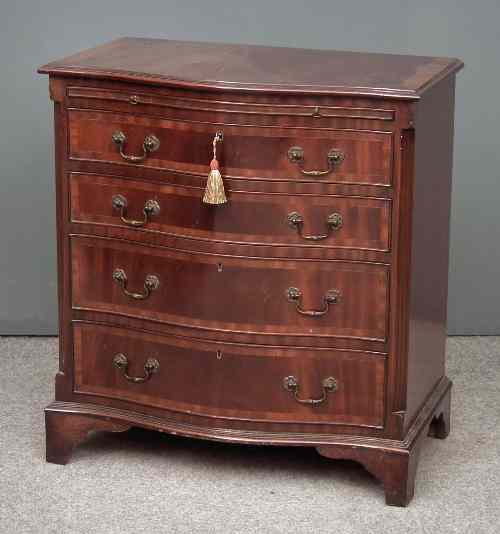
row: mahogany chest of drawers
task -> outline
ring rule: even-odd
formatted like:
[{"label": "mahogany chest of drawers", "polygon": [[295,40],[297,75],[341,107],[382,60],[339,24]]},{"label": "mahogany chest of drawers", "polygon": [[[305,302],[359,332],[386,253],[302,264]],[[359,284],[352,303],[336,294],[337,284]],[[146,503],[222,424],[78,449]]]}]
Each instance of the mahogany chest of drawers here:
[{"label": "mahogany chest of drawers", "polygon": [[[124,38],[45,66],[38,72],[50,74],[50,94],[55,106],[56,165],[60,323],[60,368],[56,378],[56,401],[46,408],[47,461],[66,464],[72,450],[91,430],[123,431],[133,425],[191,437],[239,443],[315,447],[324,457],[356,459],[384,483],[387,504],[406,505],[412,497],[419,449],[426,434],[443,439],[449,431],[450,381],[445,377],[444,364],[455,73],[463,66],[455,59],[323,51]],[[202,201],[215,146],[227,202],[212,206]]]}]

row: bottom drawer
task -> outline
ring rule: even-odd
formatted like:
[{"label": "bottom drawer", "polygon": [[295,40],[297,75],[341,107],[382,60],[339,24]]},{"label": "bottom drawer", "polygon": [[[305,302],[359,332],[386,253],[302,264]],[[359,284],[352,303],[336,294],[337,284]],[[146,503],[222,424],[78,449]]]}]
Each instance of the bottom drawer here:
[{"label": "bottom drawer", "polygon": [[126,328],[82,323],[74,326],[74,387],[76,393],[94,395],[133,402],[139,404],[206,416],[261,421],[304,423],[341,424],[377,427],[383,427],[386,358],[380,354],[328,349],[267,347],[203,341],[133,331]]}]

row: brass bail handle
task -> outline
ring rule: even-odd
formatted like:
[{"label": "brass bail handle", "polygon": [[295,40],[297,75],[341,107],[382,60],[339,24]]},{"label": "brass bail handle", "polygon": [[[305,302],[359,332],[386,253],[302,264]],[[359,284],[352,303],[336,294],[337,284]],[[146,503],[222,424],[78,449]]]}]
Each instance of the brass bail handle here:
[{"label": "brass bail handle", "polygon": [[323,298],[323,309],[317,310],[306,310],[302,308],[302,293],[298,288],[290,287],[286,291],[286,297],[288,301],[295,304],[296,311],[302,315],[313,317],[318,317],[327,314],[331,305],[339,303],[340,298],[340,291],[336,289],[327,290]]},{"label": "brass bail handle", "polygon": [[160,285],[159,279],[156,275],[148,274],[145,279],[143,285],[144,289],[144,293],[133,292],[128,290],[128,279],[124,269],[118,268],[114,270],[112,278],[120,287],[124,295],[134,300],[145,300],[150,296],[152,292],[158,289]]},{"label": "brass bail handle", "polygon": [[322,383],[323,392],[322,397],[316,399],[310,398],[305,398],[307,399],[300,398],[299,393],[300,387],[298,379],[294,376],[288,376],[283,379],[283,388],[293,394],[295,400],[299,403],[315,406],[324,402],[327,400],[328,394],[337,391],[338,387],[338,381],[333,377],[328,377],[323,380]]},{"label": "brass bail handle", "polygon": [[304,240],[317,241],[325,239],[331,236],[333,232],[339,230],[343,224],[343,219],[341,214],[334,212],[329,215],[326,221],[326,233],[318,235],[306,235],[303,233],[304,219],[302,215],[297,212],[291,212],[288,216],[288,222],[291,228],[296,229],[299,236]]},{"label": "brass bail handle", "polygon": [[148,135],[144,138],[143,145],[143,155],[132,155],[124,153],[124,147],[127,141],[126,135],[121,131],[115,131],[112,135],[112,141],[118,146],[120,155],[124,160],[132,162],[140,162],[146,159],[149,153],[155,152],[159,149],[160,145],[160,141],[156,136],[152,134]]},{"label": "brass bail handle", "polygon": [[330,149],[327,155],[327,160],[328,168],[325,170],[304,170],[303,167],[305,157],[303,148],[299,146],[293,146],[288,151],[288,158],[291,163],[296,164],[303,175],[310,176],[322,176],[330,173],[345,160],[345,155],[341,150],[334,148]]},{"label": "brass bail handle", "polygon": [[152,375],[158,371],[160,367],[158,360],[153,358],[148,358],[144,365],[144,376],[138,377],[133,377],[128,374],[128,368],[129,362],[127,357],[123,353],[119,353],[114,356],[113,361],[113,365],[118,369],[122,370],[124,378],[128,381],[134,383],[143,383],[150,379]]},{"label": "brass bail handle", "polygon": [[127,218],[127,210],[128,202],[124,195],[119,194],[112,196],[112,208],[120,212],[120,220],[127,225],[133,227],[141,227],[145,226],[149,223],[152,216],[160,214],[160,204],[155,200],[151,199],[146,201],[143,208],[143,220],[138,220]]}]

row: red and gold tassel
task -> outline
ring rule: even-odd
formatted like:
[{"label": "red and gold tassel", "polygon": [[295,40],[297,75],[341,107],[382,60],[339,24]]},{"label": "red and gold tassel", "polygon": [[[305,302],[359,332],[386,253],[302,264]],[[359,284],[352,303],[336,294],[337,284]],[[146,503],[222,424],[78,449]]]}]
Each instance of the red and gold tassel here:
[{"label": "red and gold tassel", "polygon": [[217,205],[226,203],[227,199],[225,194],[223,180],[219,168],[219,164],[216,155],[216,143],[222,141],[222,132],[217,132],[213,141],[213,158],[210,164],[210,169],[203,199],[203,202],[207,204]]}]

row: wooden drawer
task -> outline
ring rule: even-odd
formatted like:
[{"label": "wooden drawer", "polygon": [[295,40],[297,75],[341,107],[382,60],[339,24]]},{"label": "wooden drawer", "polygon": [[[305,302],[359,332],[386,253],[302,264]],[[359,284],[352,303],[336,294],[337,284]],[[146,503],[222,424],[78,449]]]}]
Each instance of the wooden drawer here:
[{"label": "wooden drawer", "polygon": [[[116,327],[82,324],[74,326],[74,340],[75,392],[129,401],[135,403],[194,414],[224,418],[301,423],[342,424],[383,427],[385,380],[385,356],[380,354],[319,349],[295,349],[216,343],[132,331]],[[295,398],[291,378],[287,390],[283,384],[286,377],[294,377],[298,386],[298,398],[319,400],[325,395],[325,400],[314,405],[299,403]],[[138,384],[126,379],[125,372],[131,378],[146,379]],[[322,388],[325,379],[330,379],[326,391]],[[148,359],[151,372],[144,369]]]},{"label": "wooden drawer", "polygon": [[[77,308],[114,313],[190,327],[248,333],[294,336],[353,337],[362,339],[385,340],[387,332],[388,286],[388,267],[384,265],[334,261],[290,260],[260,259],[178,251],[171,248],[152,247],[104,238],[75,237],[71,240],[72,256],[73,306]],[[125,276],[128,291],[150,296],[139,301],[124,293]],[[318,314],[314,316],[300,314],[299,309]],[[299,289],[303,296],[298,296],[294,288]],[[145,285],[148,280],[150,289],[146,290]]]},{"label": "wooden drawer", "polygon": [[[68,113],[69,121],[69,159],[115,163],[200,174],[206,176],[211,156],[212,141],[216,130],[223,130],[224,138],[219,156],[224,176],[228,178],[248,177],[267,180],[282,180],[321,181],[339,183],[390,185],[392,178],[392,133],[386,132],[303,128],[243,126],[196,122],[194,115],[192,121],[170,120],[128,113],[70,109]],[[158,149],[148,153],[142,161],[131,162],[124,159],[112,138],[115,132],[123,132],[126,138],[123,148],[126,155],[142,156],[144,139],[153,134],[159,141]],[[289,160],[289,150],[293,147],[300,147],[303,151],[303,163],[295,163]],[[342,154],[344,158],[339,164],[328,164],[328,155],[332,150]],[[319,176],[304,175],[301,169],[309,172],[331,170],[327,174]]]},{"label": "wooden drawer", "polygon": [[[134,222],[124,222],[121,217],[137,221],[148,221],[137,229],[199,239],[236,243],[305,246],[335,247],[389,251],[391,200],[327,195],[304,195],[237,192],[228,192],[229,203],[216,209],[201,202],[203,190],[197,188],[172,185],[163,185],[97,175],[71,174],[70,179],[71,203],[71,220],[75,222],[134,227]],[[291,223],[298,214],[304,222]],[[306,239],[312,235],[325,238],[317,240]],[[146,218],[144,211],[151,207],[151,211]]]},{"label": "wooden drawer", "polygon": [[111,88],[104,82],[94,85],[95,81],[91,86],[68,86],[66,92],[68,107],[148,114],[180,120],[192,120],[195,113],[202,122],[265,126],[288,126],[322,128],[337,127],[341,121],[356,120],[358,125],[362,120],[374,127],[382,125],[387,129],[387,122],[395,121],[397,102],[382,102],[367,98],[352,98],[338,97],[334,100],[325,101],[321,96],[305,98],[281,94],[278,98],[246,93],[228,94],[170,88],[166,90],[139,87],[129,84],[120,84],[119,88]]}]

